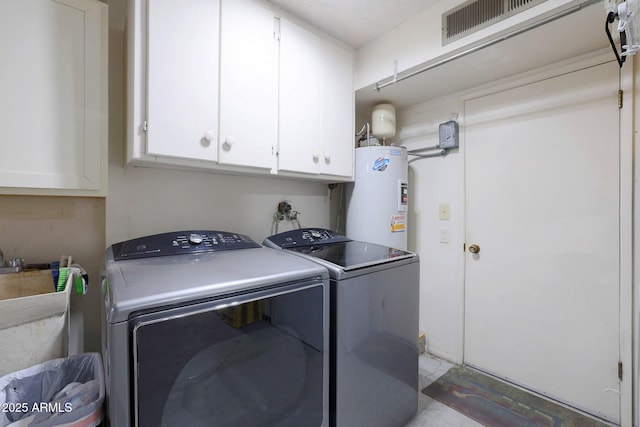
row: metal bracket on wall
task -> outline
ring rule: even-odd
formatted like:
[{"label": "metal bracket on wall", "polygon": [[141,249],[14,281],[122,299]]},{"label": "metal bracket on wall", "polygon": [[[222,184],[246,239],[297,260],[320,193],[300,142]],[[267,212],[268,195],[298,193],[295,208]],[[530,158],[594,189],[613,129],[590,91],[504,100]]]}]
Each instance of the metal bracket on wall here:
[{"label": "metal bracket on wall", "polygon": [[[436,146],[413,150],[407,152],[408,155],[420,158],[429,158],[434,157],[443,156],[447,154],[447,150],[436,145]],[[439,150],[431,153],[424,154],[420,153],[422,151],[433,150],[438,149]],[[417,160],[416,158],[412,160]]]}]

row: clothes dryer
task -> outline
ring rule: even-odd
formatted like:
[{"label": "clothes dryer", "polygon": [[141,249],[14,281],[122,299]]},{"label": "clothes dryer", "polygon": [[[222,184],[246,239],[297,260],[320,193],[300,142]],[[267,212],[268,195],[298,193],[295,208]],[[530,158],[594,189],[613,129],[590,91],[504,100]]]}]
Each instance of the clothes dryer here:
[{"label": "clothes dryer", "polygon": [[328,388],[329,372],[328,327],[329,287],[327,270],[316,263],[259,245],[245,236],[228,232],[192,230],[147,236],[116,244],[107,249],[102,282],[104,298],[103,329],[103,355],[107,396],[108,421],[113,427],[144,426],[292,426],[328,426]]}]

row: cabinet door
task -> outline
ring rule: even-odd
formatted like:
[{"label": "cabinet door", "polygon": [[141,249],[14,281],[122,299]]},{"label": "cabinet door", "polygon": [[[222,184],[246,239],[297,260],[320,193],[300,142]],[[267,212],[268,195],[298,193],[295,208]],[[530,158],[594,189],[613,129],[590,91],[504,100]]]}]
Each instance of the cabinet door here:
[{"label": "cabinet door", "polygon": [[280,80],[279,155],[278,166],[279,170],[348,177],[353,177],[354,124],[353,53],[283,18],[281,24],[280,59]]},{"label": "cabinet door", "polygon": [[272,150],[275,146],[277,133],[277,42],[274,36],[274,15],[272,11],[254,0],[223,0],[221,11],[220,110],[219,163],[271,169],[272,165]]},{"label": "cabinet door", "polygon": [[321,120],[320,113],[321,73],[320,38],[314,34],[281,17],[280,27],[281,31],[279,66],[279,143],[278,170],[312,173],[319,173]]},{"label": "cabinet door", "polygon": [[147,92],[147,154],[213,161],[217,161],[218,71],[219,16],[219,2],[215,0],[152,0],[147,2],[147,41],[148,45]]},{"label": "cabinet door", "polygon": [[320,163],[320,173],[325,174],[352,177],[354,172],[355,129],[355,103],[353,85],[353,52],[326,41],[323,45],[324,60],[322,62],[322,80],[321,87],[325,89],[321,92],[322,148]]},{"label": "cabinet door", "polygon": [[0,69],[0,193],[23,194],[49,194],[106,195],[107,147],[107,4],[93,0],[3,0],[0,4],[0,55],[3,59]]}]

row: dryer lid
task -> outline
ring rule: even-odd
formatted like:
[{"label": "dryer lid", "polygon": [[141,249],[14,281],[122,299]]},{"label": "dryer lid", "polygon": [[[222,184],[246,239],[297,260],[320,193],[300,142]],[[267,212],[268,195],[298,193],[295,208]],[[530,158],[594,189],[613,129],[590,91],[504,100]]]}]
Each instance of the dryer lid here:
[{"label": "dryer lid", "polygon": [[165,256],[241,249],[256,248],[260,246],[246,235],[222,231],[202,230],[188,230],[186,231],[178,231],[146,236],[114,244],[112,248],[113,258],[117,261]]}]

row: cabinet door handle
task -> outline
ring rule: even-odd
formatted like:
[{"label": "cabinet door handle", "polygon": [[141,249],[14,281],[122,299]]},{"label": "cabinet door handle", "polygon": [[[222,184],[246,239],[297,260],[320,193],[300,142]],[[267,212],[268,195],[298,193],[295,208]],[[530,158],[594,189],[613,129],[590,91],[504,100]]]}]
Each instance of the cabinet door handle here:
[{"label": "cabinet door handle", "polygon": [[211,130],[207,130],[205,133],[203,141],[202,141],[204,146],[208,146],[213,142],[215,142],[216,136],[215,132]]},{"label": "cabinet door handle", "polygon": [[331,160],[331,156],[330,152],[326,151],[328,152],[325,152],[324,157],[326,162],[329,163]]},{"label": "cabinet door handle", "polygon": [[315,151],[313,153],[313,161],[316,162],[319,160],[319,153]]},{"label": "cabinet door handle", "polygon": [[235,143],[235,139],[231,136],[227,136],[224,141],[223,144],[223,148],[225,151],[229,151],[234,144]]}]

